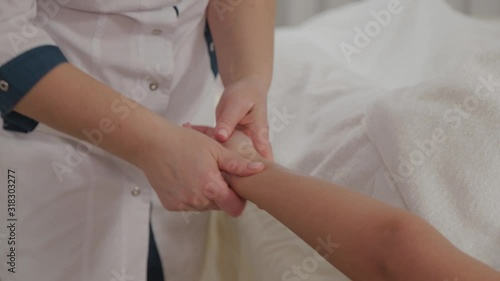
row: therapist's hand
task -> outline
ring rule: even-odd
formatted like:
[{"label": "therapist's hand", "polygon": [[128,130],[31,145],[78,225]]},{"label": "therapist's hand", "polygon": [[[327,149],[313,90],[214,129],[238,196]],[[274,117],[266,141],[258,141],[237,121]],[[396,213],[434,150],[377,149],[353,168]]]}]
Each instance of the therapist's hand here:
[{"label": "therapist's hand", "polygon": [[149,146],[144,148],[144,155],[139,166],[144,172],[153,187],[157,193],[163,205],[167,210],[176,211],[203,211],[211,209],[220,209],[232,216],[239,216],[245,207],[245,201],[236,195],[228,186],[221,174],[221,170],[233,175],[246,176],[260,172],[265,167],[262,163],[249,161],[236,153],[228,150],[216,141],[201,133],[187,128],[175,127],[167,130],[157,132],[156,140]]},{"label": "therapist's hand", "polygon": [[[263,156],[258,153],[255,148],[251,139],[245,134],[239,130],[235,130],[231,136],[227,141],[222,144],[227,149],[238,154],[248,160],[253,161],[261,161],[270,162],[265,160],[264,160]],[[201,125],[192,125],[188,123],[183,126],[186,128],[190,128],[204,134],[209,137],[215,139],[215,130],[213,127]]]},{"label": "therapist's hand", "polygon": [[215,136],[217,140],[224,142],[228,140],[234,131],[236,127],[250,137],[258,152],[268,159],[272,159],[273,157],[271,144],[269,140],[269,129],[267,115],[267,100],[268,84],[256,77],[247,77],[226,86],[225,90],[219,103],[216,110],[217,123],[215,130]]}]

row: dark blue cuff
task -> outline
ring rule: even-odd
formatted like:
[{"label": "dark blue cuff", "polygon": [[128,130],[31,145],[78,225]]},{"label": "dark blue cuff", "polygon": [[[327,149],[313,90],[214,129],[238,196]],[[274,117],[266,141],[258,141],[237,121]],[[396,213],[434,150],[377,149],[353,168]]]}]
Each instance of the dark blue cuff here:
[{"label": "dark blue cuff", "polygon": [[49,72],[58,65],[67,61],[59,48],[55,46],[42,46],[30,50],[18,56],[0,67],[0,110],[4,123],[4,129],[14,131],[27,133],[32,131],[37,126],[38,122],[28,117],[13,111],[13,109],[22,98]]},{"label": "dark blue cuff", "polygon": [[217,60],[215,47],[211,31],[209,26],[208,21],[206,23],[205,32],[204,34],[207,45],[210,58],[211,68],[214,75],[215,76],[217,76],[219,72],[218,64]]}]

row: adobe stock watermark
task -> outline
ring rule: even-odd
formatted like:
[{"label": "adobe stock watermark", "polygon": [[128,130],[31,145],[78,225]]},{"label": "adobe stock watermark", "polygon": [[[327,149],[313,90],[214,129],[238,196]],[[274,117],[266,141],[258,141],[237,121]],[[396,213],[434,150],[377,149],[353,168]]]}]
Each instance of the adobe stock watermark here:
[{"label": "adobe stock watermark", "polygon": [[[60,161],[53,161],[51,166],[59,181],[63,182],[65,175],[71,173],[98,147],[103,143],[105,136],[112,133],[117,129],[117,125],[113,123],[112,118],[104,118],[100,120],[97,128],[89,129],[85,129],[81,131],[86,141],[80,141],[75,145],[65,145],[66,154],[64,160]],[[111,102],[110,109],[111,113],[121,121],[127,119],[130,115],[132,111],[138,107],[140,102],[145,100],[149,93],[149,84],[153,81],[160,83],[164,81],[167,74],[162,72],[159,66],[154,67],[146,67],[147,74],[128,92]]]},{"label": "adobe stock watermark", "polygon": [[[436,127],[429,138],[416,140],[414,141],[415,149],[406,155],[399,155],[398,160],[397,173],[392,173],[386,172],[385,177],[388,182],[401,183],[410,181],[412,177],[418,170],[422,166],[438,152],[439,147],[446,144],[449,138],[446,133],[446,128],[450,128],[454,130],[459,130],[472,115],[477,110],[488,105],[488,100],[493,96],[498,95],[500,88],[500,82],[495,81],[493,75],[489,74],[488,77],[480,76],[474,92],[464,98],[460,104],[454,104],[442,114],[442,119],[448,127]],[[494,110],[494,107],[490,107],[485,110]]]},{"label": "adobe stock watermark", "polygon": [[304,258],[300,264],[296,265],[292,265],[290,269],[285,271],[282,275],[282,281],[299,281],[308,280],[311,276],[319,267],[320,263],[325,261],[334,253],[336,249],[340,248],[340,244],[332,242],[331,237],[328,235],[327,239],[319,238],[316,240],[318,244],[315,249],[313,256],[309,256]]},{"label": "adobe stock watermark", "polygon": [[25,15],[16,16],[9,19],[9,24],[17,30],[17,32],[8,32],[7,37],[15,53],[17,54],[24,50],[23,45],[29,45],[29,40],[35,38],[48,23],[50,18],[54,18],[61,10],[61,5],[65,5],[74,0],[40,0],[36,2],[38,8],[36,14],[32,20]]},{"label": "adobe stock watermark", "polygon": [[[354,29],[355,34],[352,43],[341,42],[339,46],[347,62],[351,64],[353,55],[358,55],[371,44],[373,40],[381,34],[384,28],[388,27],[392,22],[395,17],[403,12],[404,8],[400,0],[390,0],[387,4],[386,8],[379,11],[371,11],[370,13],[373,19],[367,23],[362,28],[357,26]],[[408,0],[410,3],[412,0]]]},{"label": "adobe stock watermark", "polygon": [[114,269],[111,272],[111,273],[113,277],[109,280],[112,281],[136,281],[136,280],[135,276],[134,276],[127,274],[126,268],[124,267],[123,267],[120,272]]}]

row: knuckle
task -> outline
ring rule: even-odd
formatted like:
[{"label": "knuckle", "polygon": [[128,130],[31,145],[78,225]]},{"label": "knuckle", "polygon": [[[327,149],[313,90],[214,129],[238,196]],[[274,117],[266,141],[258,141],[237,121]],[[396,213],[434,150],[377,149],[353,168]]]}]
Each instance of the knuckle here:
[{"label": "knuckle", "polygon": [[203,186],[203,195],[209,200],[213,200],[218,199],[221,195],[222,197],[222,192],[224,189],[224,180],[220,172],[213,172],[210,176],[205,182]]},{"label": "knuckle", "polygon": [[225,166],[225,170],[232,173],[238,173],[243,171],[244,169],[244,165],[243,165],[241,160],[233,159],[232,159],[228,161]]},{"label": "knuckle", "polygon": [[269,128],[265,127],[261,127],[263,128],[258,129],[255,137],[258,142],[265,143],[269,143]]},{"label": "knuckle", "polygon": [[202,196],[201,191],[197,190],[199,192],[195,194],[191,200],[190,200],[192,205],[196,208],[205,208],[209,206],[210,205],[210,201],[203,195]]},{"label": "knuckle", "polygon": [[217,170],[214,170],[207,172],[205,177],[202,180],[203,184],[202,186],[206,185],[208,183],[213,182],[217,182],[217,181],[220,177],[220,172]]},{"label": "knuckle", "polygon": [[219,187],[217,183],[213,182],[209,182],[205,185],[204,192],[205,196],[209,199],[213,200],[218,198],[221,192],[221,188]]}]

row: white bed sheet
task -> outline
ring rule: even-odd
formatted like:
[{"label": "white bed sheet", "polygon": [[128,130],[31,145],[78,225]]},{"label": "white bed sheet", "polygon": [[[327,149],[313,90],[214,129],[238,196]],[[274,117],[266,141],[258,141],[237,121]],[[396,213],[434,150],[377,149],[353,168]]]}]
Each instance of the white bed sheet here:
[{"label": "white bed sheet", "polygon": [[[346,186],[400,208],[407,209],[401,194],[388,178],[388,172],[376,147],[368,136],[364,125],[365,111],[376,100],[388,94],[394,89],[411,86],[432,79],[438,79],[454,69],[476,50],[497,40],[499,27],[460,16],[440,0],[401,1],[404,8],[361,53],[352,57],[352,62],[348,63],[339,46],[341,42],[352,42],[356,25],[362,27],[374,18],[369,12],[386,9],[388,0],[377,0],[351,5],[339,10],[328,12],[297,28],[278,30],[276,41],[276,65],[274,81],[270,93],[270,115],[273,144],[277,161],[292,169]],[[213,217],[206,274],[203,280],[260,280],[303,280],[299,276],[289,273],[294,265],[300,265],[307,258],[313,256],[313,250],[268,214],[250,204],[241,218],[232,219],[220,214]],[[348,280],[324,261],[306,278],[311,281],[334,280]],[[285,119],[283,111],[289,114]]]}]

